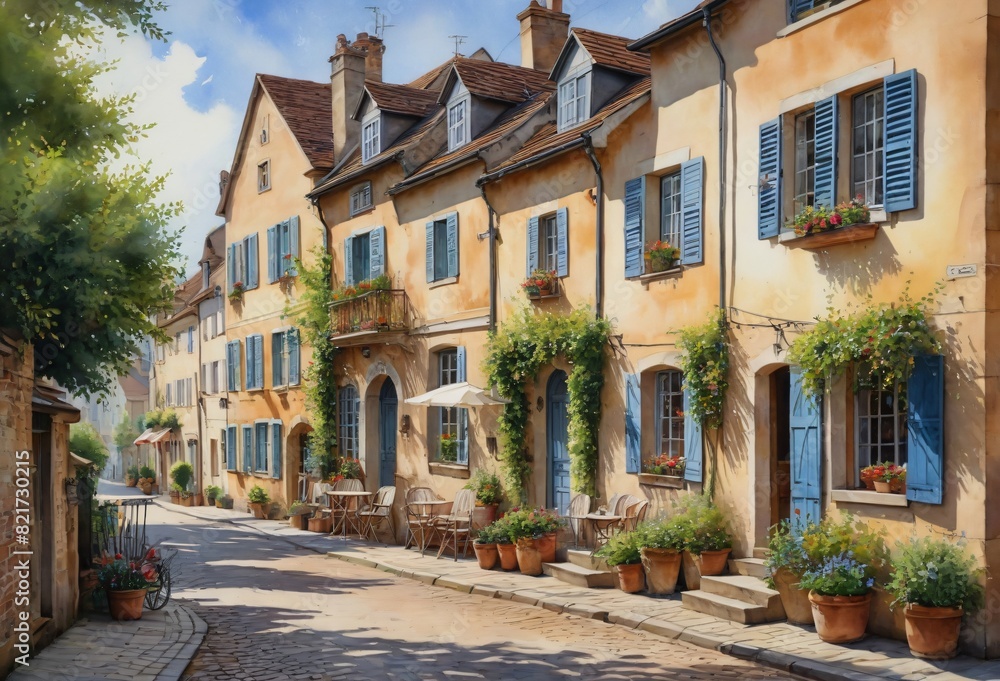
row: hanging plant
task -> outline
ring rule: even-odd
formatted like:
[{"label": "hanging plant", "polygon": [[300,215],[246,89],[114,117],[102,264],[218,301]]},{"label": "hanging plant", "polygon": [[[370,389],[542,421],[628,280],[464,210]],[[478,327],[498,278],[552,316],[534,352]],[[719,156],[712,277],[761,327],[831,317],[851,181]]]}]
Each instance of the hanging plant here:
[{"label": "hanging plant", "polygon": [[792,344],[789,353],[789,361],[801,367],[803,392],[815,400],[822,394],[826,381],[843,374],[851,365],[855,367],[854,391],[863,388],[890,389],[908,379],[915,355],[940,354],[941,345],[929,323],[929,311],[940,285],[935,291],[915,301],[910,298],[908,290],[904,291],[899,303],[874,303],[869,299],[868,306],[853,313],[843,313],[831,307],[826,318],[818,320],[814,328],[798,337]]},{"label": "hanging plant", "polygon": [[688,327],[680,331],[677,346],[682,352],[681,367],[684,377],[684,388],[688,395],[687,409],[694,420],[705,427],[718,428],[721,424],[725,396],[728,386],[729,359],[725,317],[721,309],[711,313],[709,321],[701,325]]},{"label": "hanging plant", "polygon": [[611,326],[606,320],[598,319],[587,309],[578,309],[567,315],[538,313],[524,307],[489,338],[484,366],[490,388],[495,386],[501,395],[510,400],[501,413],[499,423],[501,460],[506,489],[511,499],[524,498],[525,485],[531,470],[525,446],[525,436],[531,410],[525,387],[526,380],[535,377],[542,366],[561,356],[574,366],[567,380],[568,398],[568,446],[571,462],[571,485],[574,491],[593,494],[596,486],[598,428],[601,414],[601,391],[604,381],[604,349],[610,336]]}]

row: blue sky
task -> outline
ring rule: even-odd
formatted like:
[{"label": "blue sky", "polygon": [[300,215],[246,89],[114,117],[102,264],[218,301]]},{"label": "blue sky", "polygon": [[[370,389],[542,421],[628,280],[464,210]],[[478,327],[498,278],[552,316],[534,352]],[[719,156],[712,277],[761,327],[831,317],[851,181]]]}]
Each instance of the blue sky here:
[{"label": "blue sky", "polygon": [[[120,59],[118,70],[100,85],[119,93],[136,92],[135,119],[157,125],[135,148],[137,158],[150,161],[156,173],[170,174],[164,199],[183,201],[186,210],[175,226],[184,228],[183,249],[186,271],[193,272],[206,233],[222,222],[213,212],[218,199],[218,172],[229,167],[255,72],[327,82],[329,75],[328,59],[340,32],[353,39],[359,31],[373,32],[374,18],[369,6],[378,5],[386,15],[384,77],[386,82],[407,82],[453,55],[453,34],[468,36],[460,51],[466,55],[484,46],[496,60],[520,63],[517,14],[527,6],[529,0],[303,0],[276,2],[269,0],[168,0],[170,7],[160,18],[161,25],[171,33],[166,43],[154,43],[136,35],[119,44],[110,38],[103,51],[107,57]],[[571,25],[637,38],[697,4],[697,0],[564,0],[563,9],[571,15]]]}]

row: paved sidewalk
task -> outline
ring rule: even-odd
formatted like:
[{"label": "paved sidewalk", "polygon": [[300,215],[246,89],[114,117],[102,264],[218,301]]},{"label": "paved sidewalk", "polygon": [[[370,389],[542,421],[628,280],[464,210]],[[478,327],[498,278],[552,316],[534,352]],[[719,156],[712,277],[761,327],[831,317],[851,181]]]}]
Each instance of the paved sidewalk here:
[{"label": "paved sidewalk", "polygon": [[81,619],[32,659],[27,667],[19,667],[8,677],[8,681],[25,681],[32,679],[53,681],[178,681],[197,651],[207,630],[206,624],[188,608],[171,602],[159,611],[144,611],[141,621],[115,622],[106,614],[93,613]]},{"label": "paved sidewalk", "polygon": [[962,679],[1000,679],[1000,661],[986,661],[965,657],[939,662],[921,660],[911,656],[905,643],[871,636],[856,644],[834,645],[821,642],[813,628],[780,623],[749,626],[735,623],[682,608],[679,595],[662,598],[628,594],[612,589],[588,589],[571,586],[548,576],[531,577],[515,573],[480,570],[474,560],[437,559],[398,547],[378,545],[292,529],[284,522],[254,519],[245,513],[205,507],[180,507],[161,497],[156,502],[171,510],[208,520],[226,521],[288,541],[300,547],[326,553],[332,557],[441,587],[529,604],[549,610],[590,618],[687,642],[821,681],[844,679],[874,681],[880,679],[951,681]]}]

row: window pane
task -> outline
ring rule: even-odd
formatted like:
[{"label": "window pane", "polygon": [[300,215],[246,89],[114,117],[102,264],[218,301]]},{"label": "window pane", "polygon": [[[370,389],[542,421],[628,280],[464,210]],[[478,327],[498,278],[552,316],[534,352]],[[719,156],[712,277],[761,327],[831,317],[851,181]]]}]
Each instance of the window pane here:
[{"label": "window pane", "polygon": [[443,279],[448,277],[448,254],[447,231],[447,224],[445,220],[439,220],[434,223],[434,276],[435,280]]},{"label": "window pane", "polygon": [[684,420],[682,408],[683,402],[683,396],[680,389],[681,381],[681,373],[677,371],[658,372],[656,381],[657,391],[657,398],[655,404],[656,412],[656,422],[658,431],[657,440],[658,449],[653,455],[666,454],[670,456],[683,456]]}]

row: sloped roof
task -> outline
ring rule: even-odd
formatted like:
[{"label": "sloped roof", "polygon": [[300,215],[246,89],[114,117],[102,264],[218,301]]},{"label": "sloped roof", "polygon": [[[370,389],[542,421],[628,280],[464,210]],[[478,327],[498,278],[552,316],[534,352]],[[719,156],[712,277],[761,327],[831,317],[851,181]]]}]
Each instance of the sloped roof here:
[{"label": "sloped roof", "polygon": [[662,25],[654,31],[629,44],[629,49],[633,51],[644,50],[653,44],[673,35],[684,29],[701,22],[706,8],[711,12],[725,4],[730,0],[702,0],[694,9]]},{"label": "sloped roof", "polygon": [[319,169],[328,169],[334,166],[334,150],[332,132],[332,109],[330,84],[257,73],[257,77],[269,95],[312,165]]},{"label": "sloped roof", "polygon": [[437,106],[438,92],[431,90],[425,90],[407,86],[367,81],[365,85],[366,90],[380,110],[392,113],[423,118],[435,110]]},{"label": "sloped roof", "polygon": [[572,33],[591,56],[597,65],[607,68],[642,75],[650,75],[650,60],[648,54],[639,52],[632,52],[627,49],[632,39],[581,28],[573,28]]},{"label": "sloped roof", "polygon": [[[434,68],[407,84],[408,87],[422,89],[435,89],[430,87],[452,68],[451,67],[459,57],[453,57]],[[488,51],[483,48],[479,48],[471,55],[467,59],[482,61],[494,61]]]},{"label": "sloped roof", "polygon": [[[466,58],[457,58],[453,65],[453,70],[471,94],[479,97],[511,103],[520,103],[526,101],[537,93],[553,89],[554,85],[548,78],[547,74],[534,70],[499,62],[483,61]],[[442,93],[442,98],[449,89],[447,85]]]}]

